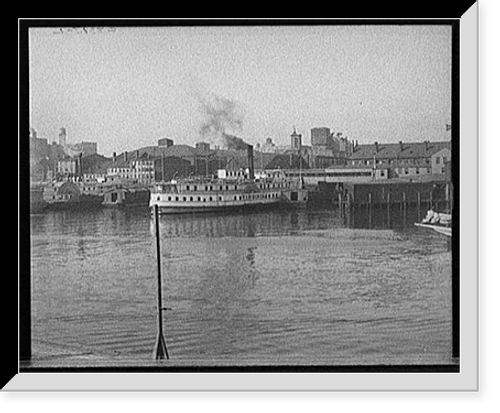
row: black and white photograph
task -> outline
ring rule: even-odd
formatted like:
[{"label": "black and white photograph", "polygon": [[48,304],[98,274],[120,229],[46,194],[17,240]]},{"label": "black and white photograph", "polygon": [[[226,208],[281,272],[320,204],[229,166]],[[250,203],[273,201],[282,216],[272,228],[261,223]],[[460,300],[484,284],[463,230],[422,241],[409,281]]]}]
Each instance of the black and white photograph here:
[{"label": "black and white photograph", "polygon": [[458,24],[453,20],[355,21],[236,22],[186,21],[45,21],[28,27],[28,107],[24,140],[29,153],[28,276],[21,312],[20,370],[26,372],[320,372],[413,372],[460,373],[460,347],[459,154],[460,146]]}]

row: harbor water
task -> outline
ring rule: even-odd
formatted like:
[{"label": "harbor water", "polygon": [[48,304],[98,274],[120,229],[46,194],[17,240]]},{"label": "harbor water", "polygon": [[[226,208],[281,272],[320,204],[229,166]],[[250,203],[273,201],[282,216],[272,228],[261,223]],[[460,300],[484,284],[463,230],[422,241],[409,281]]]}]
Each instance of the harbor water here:
[{"label": "harbor water", "polygon": [[[163,328],[170,359],[160,363],[173,366],[308,365],[442,364],[452,362],[451,277],[451,254],[446,236],[413,225],[419,218],[416,210],[371,211],[363,209],[342,215],[337,208],[329,205],[298,210],[272,210],[242,213],[216,214],[165,215],[160,217],[164,317]],[[31,215],[32,364],[46,366],[65,366],[90,364],[150,366],[157,333],[157,278],[154,222],[148,209],[98,209],[86,211],[48,211]]]}]

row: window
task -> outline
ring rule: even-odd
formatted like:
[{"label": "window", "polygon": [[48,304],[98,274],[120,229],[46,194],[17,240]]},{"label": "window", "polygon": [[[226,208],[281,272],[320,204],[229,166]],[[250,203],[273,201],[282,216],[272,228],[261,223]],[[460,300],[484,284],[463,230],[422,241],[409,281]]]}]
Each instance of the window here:
[{"label": "window", "polygon": [[197,186],[195,184],[194,188],[194,191],[197,191]]},{"label": "window", "polygon": [[198,201],[201,201],[201,197],[198,197]]},{"label": "window", "polygon": [[188,200],[193,201],[193,197],[189,197],[191,198]]},{"label": "window", "polygon": [[169,201],[171,201],[171,197],[169,195],[168,200]]},{"label": "window", "polygon": [[190,190],[190,186],[188,184],[186,187],[187,192],[188,191]]},{"label": "window", "polygon": [[183,201],[186,201],[186,197],[183,197]]},{"label": "window", "polygon": [[440,164],[440,159],[441,161],[440,157],[436,157],[436,164]]}]

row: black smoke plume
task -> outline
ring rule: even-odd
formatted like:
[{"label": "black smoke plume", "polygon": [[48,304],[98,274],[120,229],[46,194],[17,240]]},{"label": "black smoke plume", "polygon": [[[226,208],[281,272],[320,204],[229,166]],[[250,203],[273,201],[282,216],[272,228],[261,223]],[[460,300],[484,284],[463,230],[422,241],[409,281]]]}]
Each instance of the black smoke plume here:
[{"label": "black smoke plume", "polygon": [[204,139],[208,139],[217,142],[223,147],[229,149],[242,150],[246,150],[248,145],[244,140],[234,135],[242,130],[244,117],[241,107],[235,102],[229,99],[221,97],[212,93],[207,97],[200,97],[200,108],[204,116],[204,120],[200,128],[200,134]]},{"label": "black smoke plume", "polygon": [[224,141],[225,145],[224,145],[227,149],[234,150],[247,150],[247,149],[249,145],[242,139],[233,135],[222,133],[222,137]]}]

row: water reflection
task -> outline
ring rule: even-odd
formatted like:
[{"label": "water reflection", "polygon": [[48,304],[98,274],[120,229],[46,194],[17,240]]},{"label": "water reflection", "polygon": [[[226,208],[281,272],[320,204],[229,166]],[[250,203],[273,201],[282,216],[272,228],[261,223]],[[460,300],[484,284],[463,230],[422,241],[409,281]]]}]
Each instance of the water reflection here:
[{"label": "water reflection", "polygon": [[285,235],[309,229],[323,229],[343,226],[342,222],[333,211],[273,211],[232,214],[221,213],[217,214],[164,215],[160,216],[160,231],[164,237],[196,237],[200,236],[213,237],[235,236],[242,237],[256,237],[264,235]]},{"label": "water reflection", "polygon": [[346,226],[356,229],[390,229],[399,232],[411,232],[415,231],[414,223],[420,222],[418,208],[400,208],[397,205],[392,207],[380,206],[370,208],[364,207],[358,207],[346,212],[344,219]]},{"label": "water reflection", "polygon": [[328,209],[311,209],[295,211],[273,211],[231,214],[220,213],[214,214],[166,215],[160,216],[160,230],[163,237],[223,237],[227,236],[252,237],[275,235],[295,235],[307,230],[323,230],[337,228],[370,229],[390,229],[396,231],[414,231],[414,223],[418,221],[418,209],[381,208],[361,209],[352,209],[341,213],[332,207]]},{"label": "water reflection", "polygon": [[[164,306],[172,308],[164,318],[169,350],[175,360],[229,360],[236,365],[245,357],[277,364],[299,356],[304,363],[317,364],[319,356],[349,357],[361,363],[367,355],[388,356],[392,354],[423,355],[428,347],[439,354],[448,354],[450,254],[445,253],[445,239],[438,234],[419,230],[414,225],[419,211],[380,208],[356,209],[342,213],[331,205],[315,208],[215,214],[162,215],[160,222]],[[33,299],[33,336],[39,340],[77,346],[88,351],[129,354],[150,357],[156,330],[156,260],[154,223],[149,210],[124,210],[104,209],[99,211],[54,211],[31,216]]]},{"label": "water reflection", "polygon": [[[417,208],[402,209],[396,206],[390,207],[354,208],[341,211],[336,207],[329,205],[325,207],[320,207],[297,210],[276,210],[252,212],[202,213],[196,214],[160,215],[160,230],[162,237],[172,238],[187,237],[224,237],[228,236],[245,237],[254,237],[274,235],[295,235],[307,230],[322,230],[338,228],[369,229],[390,229],[396,231],[414,231],[414,223],[419,221],[419,212]],[[58,228],[58,233],[75,235],[79,237],[108,235],[131,236],[147,231],[154,235],[151,216],[149,209],[135,210],[104,209],[89,211],[52,211],[31,216],[31,235],[44,234],[52,228]],[[149,225],[144,228],[144,223],[149,221]]]}]

